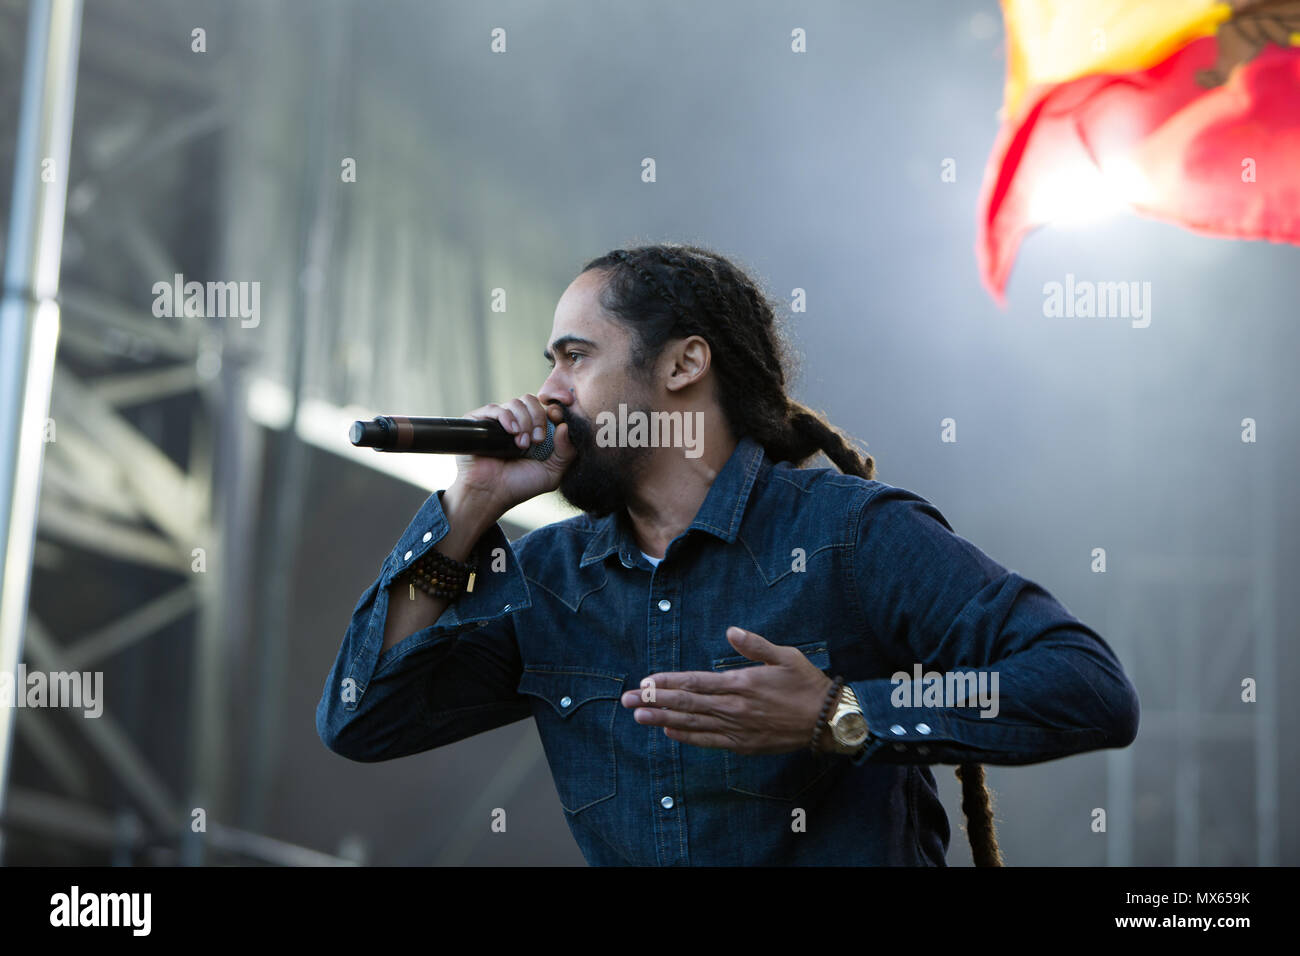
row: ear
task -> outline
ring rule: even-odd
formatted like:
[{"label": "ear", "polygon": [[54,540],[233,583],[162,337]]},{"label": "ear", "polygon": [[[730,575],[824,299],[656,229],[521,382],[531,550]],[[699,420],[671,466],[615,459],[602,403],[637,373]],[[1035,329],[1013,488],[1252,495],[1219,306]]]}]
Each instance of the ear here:
[{"label": "ear", "polygon": [[701,336],[693,335],[676,342],[664,352],[670,364],[664,386],[670,391],[681,390],[701,380],[710,367],[711,351],[708,342]]}]

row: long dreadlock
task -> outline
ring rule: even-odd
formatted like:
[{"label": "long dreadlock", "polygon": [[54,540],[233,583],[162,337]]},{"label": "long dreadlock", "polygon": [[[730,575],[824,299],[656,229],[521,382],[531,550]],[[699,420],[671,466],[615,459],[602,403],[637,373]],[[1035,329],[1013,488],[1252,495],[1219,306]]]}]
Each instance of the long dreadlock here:
[{"label": "long dreadlock", "polygon": [[[772,305],[748,273],[728,259],[703,247],[673,243],[614,250],[589,262],[581,271],[600,270],[608,273],[601,294],[601,306],[634,329],[633,361],[642,368],[670,340],[698,334],[709,343],[712,353],[711,366],[718,376],[718,399],[734,435],[753,437],[773,461],[789,461],[798,467],[820,451],[842,472],[873,480],[876,474],[874,458],[857,450],[846,435],[813,410],[789,398],[786,390],[790,351],[781,334]],[[962,788],[962,808],[976,866],[1003,866],[994,826],[991,796],[981,764],[965,763],[955,769]]]}]

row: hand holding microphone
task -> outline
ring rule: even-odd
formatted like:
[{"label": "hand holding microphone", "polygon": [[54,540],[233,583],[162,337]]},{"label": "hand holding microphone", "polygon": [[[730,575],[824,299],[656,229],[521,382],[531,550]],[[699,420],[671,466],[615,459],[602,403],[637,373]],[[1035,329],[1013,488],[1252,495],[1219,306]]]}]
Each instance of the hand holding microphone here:
[{"label": "hand holding microphone", "polygon": [[536,442],[545,442],[549,426],[554,426],[553,451],[541,461],[526,457],[510,460],[479,455],[457,455],[458,483],[468,495],[484,495],[500,504],[504,511],[524,501],[557,488],[563,474],[575,455],[561,408],[555,404],[544,406],[535,394],[526,394],[503,404],[490,403],[467,414],[468,418],[495,421],[513,436],[520,449],[526,451]]},{"label": "hand holding microphone", "polygon": [[462,419],[384,416],[369,422],[355,421],[349,434],[353,445],[393,452],[457,453],[458,493],[498,505],[502,513],[518,503],[558,487],[561,476],[575,454],[559,405],[546,406],[532,393],[503,404],[492,403],[470,412]]}]

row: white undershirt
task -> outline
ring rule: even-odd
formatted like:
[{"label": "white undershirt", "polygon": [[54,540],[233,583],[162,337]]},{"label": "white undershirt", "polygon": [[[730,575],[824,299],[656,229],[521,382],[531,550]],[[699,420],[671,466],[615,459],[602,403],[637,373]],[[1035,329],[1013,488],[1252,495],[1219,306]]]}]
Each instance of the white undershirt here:
[{"label": "white undershirt", "polygon": [[664,559],[661,558],[657,558],[649,555],[644,552],[641,552],[646,559],[654,566],[657,567],[659,563]]}]

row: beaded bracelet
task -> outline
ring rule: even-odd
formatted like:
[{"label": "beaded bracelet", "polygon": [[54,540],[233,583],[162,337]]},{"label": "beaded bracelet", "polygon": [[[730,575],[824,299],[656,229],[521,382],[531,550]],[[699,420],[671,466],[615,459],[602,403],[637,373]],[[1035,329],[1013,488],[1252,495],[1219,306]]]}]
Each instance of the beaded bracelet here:
[{"label": "beaded bracelet", "polygon": [[814,753],[819,752],[818,744],[822,730],[825,725],[829,715],[835,706],[844,683],[843,676],[836,676],[829,688],[813,731],[810,748]]},{"label": "beaded bracelet", "polygon": [[407,571],[410,600],[414,600],[416,587],[434,598],[454,599],[464,592],[472,592],[476,575],[477,553],[471,553],[468,562],[459,562],[431,548]]}]

